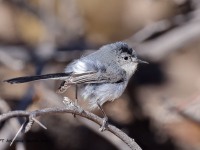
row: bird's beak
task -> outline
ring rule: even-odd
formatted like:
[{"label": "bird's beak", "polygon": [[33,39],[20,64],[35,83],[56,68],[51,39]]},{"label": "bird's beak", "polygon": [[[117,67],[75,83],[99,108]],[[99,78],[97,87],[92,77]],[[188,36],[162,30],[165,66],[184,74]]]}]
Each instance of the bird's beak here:
[{"label": "bird's beak", "polygon": [[137,63],[141,63],[150,64],[146,61],[144,61],[142,60],[137,58],[136,61]]}]

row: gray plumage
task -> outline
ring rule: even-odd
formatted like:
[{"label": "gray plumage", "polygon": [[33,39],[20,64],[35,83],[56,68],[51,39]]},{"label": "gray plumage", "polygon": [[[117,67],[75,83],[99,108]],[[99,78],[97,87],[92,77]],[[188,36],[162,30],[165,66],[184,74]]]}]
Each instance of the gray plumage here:
[{"label": "gray plumage", "polygon": [[116,99],[121,96],[125,89],[131,76],[133,75],[137,68],[138,63],[148,63],[137,58],[136,52],[125,43],[123,42],[118,42],[109,44],[101,47],[100,49],[95,52],[91,54],[76,60],[69,64],[65,69],[64,73],[48,74],[46,75],[36,76],[20,77],[12,79],[6,80],[6,82],[13,83],[21,83],[33,81],[38,80],[51,79],[64,80],[59,89],[59,92],[64,92],[72,85],[79,85],[78,93],[82,99],[89,101],[89,105],[91,109],[99,107],[104,115],[104,121],[100,131],[104,130],[107,121],[107,117],[101,106],[108,101],[112,101]]},{"label": "gray plumage", "polygon": [[[121,42],[117,42],[117,43],[106,45],[102,47],[97,51],[89,55],[76,60],[67,66],[65,70],[65,73],[71,72],[79,74],[87,72],[96,72],[95,75],[96,80],[92,81],[90,75],[89,78],[88,84],[84,84],[80,85],[80,90],[78,90],[80,95],[84,100],[88,100],[90,105],[91,110],[97,107],[97,100],[101,106],[106,102],[114,100],[121,96],[125,89],[131,76],[135,71],[137,67],[137,63],[132,61],[136,61],[136,56],[135,51],[128,47],[126,43]],[[100,79],[99,76],[107,76],[103,79]],[[125,60],[124,57],[128,57],[129,60]]]}]

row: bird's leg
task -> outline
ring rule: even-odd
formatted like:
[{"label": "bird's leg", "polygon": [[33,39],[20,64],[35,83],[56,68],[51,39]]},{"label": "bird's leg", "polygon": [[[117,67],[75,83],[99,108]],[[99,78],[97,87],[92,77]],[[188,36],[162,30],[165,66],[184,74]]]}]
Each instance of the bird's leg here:
[{"label": "bird's leg", "polygon": [[76,83],[75,88],[75,105],[78,105],[78,85]]},{"label": "bird's leg", "polygon": [[103,118],[103,123],[99,130],[102,132],[106,130],[106,127],[105,129],[108,119],[108,118],[105,112],[99,102],[100,101],[97,101],[97,105],[101,111],[104,117]]},{"label": "bird's leg", "polygon": [[[81,113],[85,112],[84,111],[79,105],[78,107],[78,86],[79,85],[75,84],[75,102],[69,102],[69,99],[66,97],[64,97],[63,103],[67,106],[71,105],[75,106],[75,107],[80,109]],[[68,87],[69,89],[70,85],[71,84],[67,84],[70,82],[64,81],[63,81],[58,90],[58,93],[62,93],[66,91]],[[76,114],[74,113],[72,113],[75,118],[76,116]]]},{"label": "bird's leg", "polygon": [[[79,105],[78,104],[78,85],[76,83],[75,88],[75,106]],[[74,118],[76,117],[76,114],[73,114]]]},{"label": "bird's leg", "polygon": [[[81,113],[85,112],[84,111],[84,109],[78,105],[78,100],[79,102],[78,97],[78,84],[75,84],[75,106],[79,108],[80,110],[81,108]],[[76,117],[75,113],[74,116],[75,117]]]}]

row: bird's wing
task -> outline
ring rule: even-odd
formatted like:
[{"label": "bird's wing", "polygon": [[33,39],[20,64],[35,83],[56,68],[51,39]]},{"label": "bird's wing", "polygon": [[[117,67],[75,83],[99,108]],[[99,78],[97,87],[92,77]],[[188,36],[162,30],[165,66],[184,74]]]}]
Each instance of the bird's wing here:
[{"label": "bird's wing", "polygon": [[70,84],[81,84],[98,83],[116,83],[116,82],[118,83],[123,81],[124,79],[124,74],[114,75],[112,73],[92,72],[89,74],[80,75],[78,74],[74,74],[74,76],[72,75],[68,82]]},{"label": "bird's wing", "polygon": [[68,87],[72,86],[70,85],[85,84],[90,84],[94,83],[98,84],[103,83],[119,83],[124,81],[124,75],[122,72],[121,74],[116,76],[111,73],[90,72],[91,73],[77,74],[72,74],[70,78],[64,81],[63,82],[59,88],[58,91],[58,93],[62,93],[66,91]]}]

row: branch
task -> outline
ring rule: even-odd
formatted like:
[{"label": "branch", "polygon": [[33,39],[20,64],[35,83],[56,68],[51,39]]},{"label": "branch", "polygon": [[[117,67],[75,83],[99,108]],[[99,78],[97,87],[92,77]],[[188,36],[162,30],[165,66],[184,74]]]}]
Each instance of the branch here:
[{"label": "branch", "polygon": [[[9,139],[14,136],[14,133],[17,132],[18,128],[20,128],[20,124],[17,118],[10,120],[4,124],[5,125],[1,128],[0,133],[1,137],[5,139]],[[0,112],[5,113],[9,111],[10,111],[10,107],[8,105],[5,101],[6,100],[4,100],[0,98]],[[17,142],[16,145],[16,150],[22,149],[25,150],[25,146],[24,143],[20,142]],[[9,146],[8,142],[2,142],[0,145],[0,149],[4,150],[9,148],[6,148]],[[21,135],[20,137],[22,138]]]},{"label": "branch", "polygon": [[[68,113],[75,114],[88,119],[100,125],[102,125],[103,121],[103,119],[102,119],[96,115],[87,111],[83,111],[79,106],[72,106],[68,107],[61,107],[47,108],[39,110],[36,110],[31,112],[18,110],[16,111],[11,111],[7,113],[0,115],[0,122],[4,121],[10,118],[17,117],[24,117],[28,118],[31,116],[36,116],[34,117],[41,116],[56,113]],[[112,125],[108,124],[106,127],[106,129],[115,135],[123,141],[133,150],[141,150],[140,146],[131,138],[124,133],[124,132]]]},{"label": "branch", "polygon": [[[188,12],[188,15],[183,14],[179,14],[169,19],[161,20],[149,24],[145,27],[136,33],[131,37],[125,40],[128,44],[138,50],[138,55],[144,57],[146,57],[153,61],[159,61],[166,57],[166,56],[172,52],[180,49],[194,42],[198,41],[198,40],[200,36],[200,30],[199,26],[200,22],[200,1],[198,0],[192,0],[191,2],[194,8],[196,8],[192,11]],[[146,40],[149,38],[153,35],[155,35],[160,32],[164,33],[150,40]],[[184,1],[179,1],[179,5],[184,3]],[[188,20],[188,16],[189,18],[191,20]],[[165,33],[163,32],[166,31]]]},{"label": "branch", "polygon": [[154,40],[147,42],[145,42],[138,46],[137,47],[139,55],[148,57],[154,60],[159,60],[163,59],[166,55],[173,51],[181,48],[193,42],[199,38],[200,36],[200,30],[199,25],[200,21],[199,20],[197,21],[192,21],[178,28],[172,30],[168,32],[164,35]]},{"label": "branch", "polygon": [[200,113],[199,109],[200,105],[200,96],[199,94],[195,97],[197,98],[187,100],[186,102],[182,102],[180,106],[180,104],[178,105],[172,105],[174,104],[169,105],[169,109],[177,113],[184,118],[189,120],[199,125],[200,125]]},{"label": "branch", "polygon": [[[128,150],[130,149],[128,145],[125,143],[119,138],[113,134],[110,134],[110,132],[104,132],[104,134],[102,134],[97,130],[98,126],[98,124],[91,123],[90,120],[82,117],[77,117],[78,121],[85,126],[90,129],[97,134],[104,138],[111,143],[118,149],[123,150]],[[55,92],[55,91],[50,90],[50,89],[42,84],[41,83],[38,87],[36,83],[35,87],[36,93],[41,93],[41,95],[39,97],[44,100],[49,102],[48,103],[49,107],[54,106],[62,106],[63,103],[60,98]],[[48,97],[46,96],[47,94],[48,96]]]}]

